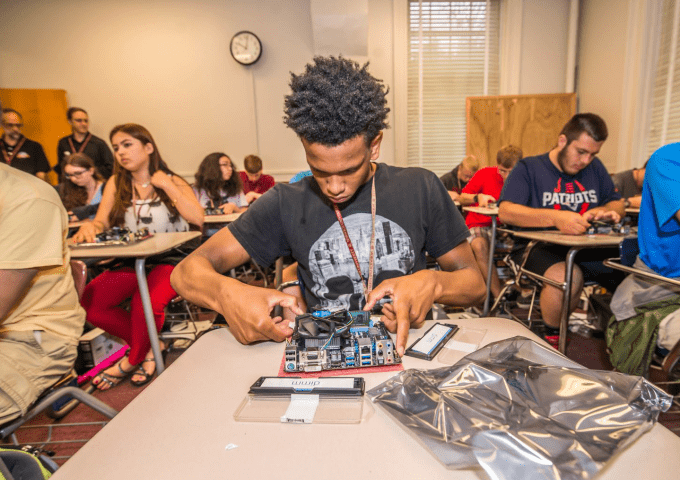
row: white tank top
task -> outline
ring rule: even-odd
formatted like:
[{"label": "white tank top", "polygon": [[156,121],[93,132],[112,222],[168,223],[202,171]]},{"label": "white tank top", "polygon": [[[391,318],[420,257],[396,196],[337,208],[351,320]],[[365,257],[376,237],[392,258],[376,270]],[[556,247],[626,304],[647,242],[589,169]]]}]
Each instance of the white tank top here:
[{"label": "white tank top", "polygon": [[132,205],[126,210],[124,218],[125,226],[134,232],[142,228],[148,228],[150,233],[179,232],[189,231],[189,224],[180,214],[173,215],[159,198],[155,198],[143,200],[135,200]]}]

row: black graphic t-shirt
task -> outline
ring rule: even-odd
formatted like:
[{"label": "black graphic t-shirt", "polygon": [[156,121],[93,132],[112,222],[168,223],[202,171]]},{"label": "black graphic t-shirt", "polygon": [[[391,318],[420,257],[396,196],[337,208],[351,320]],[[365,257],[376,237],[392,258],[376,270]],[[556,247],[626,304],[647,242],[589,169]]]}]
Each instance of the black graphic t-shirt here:
[{"label": "black graphic t-shirt", "polygon": [[604,166],[598,158],[594,158],[590,164],[575,175],[569,175],[556,168],[547,154],[525,158],[519,161],[506,180],[499,200],[499,204],[506,200],[517,204],[535,208],[544,208],[571,211],[582,214],[591,209],[622,198],[616,190],[609,174]]},{"label": "black graphic t-shirt", "polygon": [[[278,184],[252,204],[237,221],[229,225],[231,232],[254,260],[261,265],[271,265],[279,256],[290,255],[297,260],[308,306],[338,307],[357,309],[363,307],[363,287],[331,204],[321,191],[313,177],[307,177],[294,184]],[[374,287],[383,280],[409,274],[424,269],[426,265],[425,252],[436,258],[450,251],[470,235],[462,217],[439,179],[431,172],[418,168],[400,168],[378,163],[375,176],[377,206],[375,224],[376,237],[374,277]],[[341,208],[341,212],[351,241],[359,261],[364,279],[368,277],[371,231],[371,180],[359,188],[353,199]]]}]

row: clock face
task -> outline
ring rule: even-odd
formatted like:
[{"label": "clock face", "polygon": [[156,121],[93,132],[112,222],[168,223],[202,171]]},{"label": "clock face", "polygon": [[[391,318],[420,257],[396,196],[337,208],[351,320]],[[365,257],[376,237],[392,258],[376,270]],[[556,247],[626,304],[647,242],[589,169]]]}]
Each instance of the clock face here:
[{"label": "clock face", "polygon": [[241,31],[234,35],[231,41],[230,47],[230,51],[234,59],[238,62],[244,65],[250,65],[259,60],[262,50],[261,42],[257,36],[251,32],[247,31]]}]

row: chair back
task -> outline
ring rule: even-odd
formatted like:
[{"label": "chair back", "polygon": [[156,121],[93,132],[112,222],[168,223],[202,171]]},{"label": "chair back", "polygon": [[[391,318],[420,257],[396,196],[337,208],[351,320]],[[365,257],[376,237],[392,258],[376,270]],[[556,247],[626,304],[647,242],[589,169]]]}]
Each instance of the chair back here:
[{"label": "chair back", "polygon": [[79,300],[81,297],[87,282],[87,267],[85,263],[81,260],[71,259],[70,264],[74,281],[75,287],[78,294]]},{"label": "chair back", "polygon": [[633,266],[634,263],[639,253],[639,248],[638,241],[637,237],[628,237],[623,239],[619,246],[620,260],[621,264],[627,266]]}]

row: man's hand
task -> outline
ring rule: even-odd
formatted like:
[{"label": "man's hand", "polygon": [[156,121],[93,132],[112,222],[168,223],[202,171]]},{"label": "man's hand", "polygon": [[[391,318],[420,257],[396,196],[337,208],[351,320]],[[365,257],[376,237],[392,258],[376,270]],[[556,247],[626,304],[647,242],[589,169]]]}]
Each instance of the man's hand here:
[{"label": "man's hand", "polygon": [[386,280],[380,283],[368,296],[364,310],[370,311],[378,300],[386,296],[392,298],[392,304],[383,305],[384,323],[389,331],[397,333],[396,347],[399,354],[404,355],[408,336],[409,327],[419,328],[423,326],[426,315],[439,295],[437,283],[432,271],[422,270],[414,274]]},{"label": "man's hand", "polygon": [[616,212],[611,210],[607,211],[600,209],[595,209],[587,211],[583,214],[584,221],[585,220],[588,222],[598,221],[612,223],[618,223],[621,219],[620,215]]},{"label": "man's hand", "polygon": [[567,211],[553,211],[555,227],[562,233],[573,235],[577,235],[584,234],[590,225],[589,221],[585,217],[586,213],[583,216],[575,212]]},{"label": "man's hand", "polygon": [[[293,296],[271,289],[243,285],[243,293],[231,292],[231,299],[224,295],[219,300],[219,310],[224,316],[234,337],[242,344],[250,344],[258,341],[269,340],[280,342],[292,335],[293,331],[288,325],[288,320],[284,320],[279,316],[273,318],[269,315],[276,305],[289,309],[298,316],[304,313],[298,306],[297,299]],[[234,302],[233,298],[240,298],[248,301]],[[226,288],[233,288],[233,283]]]},{"label": "man's hand", "polygon": [[493,196],[485,194],[478,194],[478,205],[481,207],[486,208],[491,204],[495,204],[496,200]]},{"label": "man's hand", "polygon": [[453,201],[457,201],[460,195],[457,192],[453,191],[448,191],[449,196],[450,196]]},{"label": "man's hand", "polygon": [[246,193],[245,195],[246,201],[250,204],[262,195],[253,191]]}]

